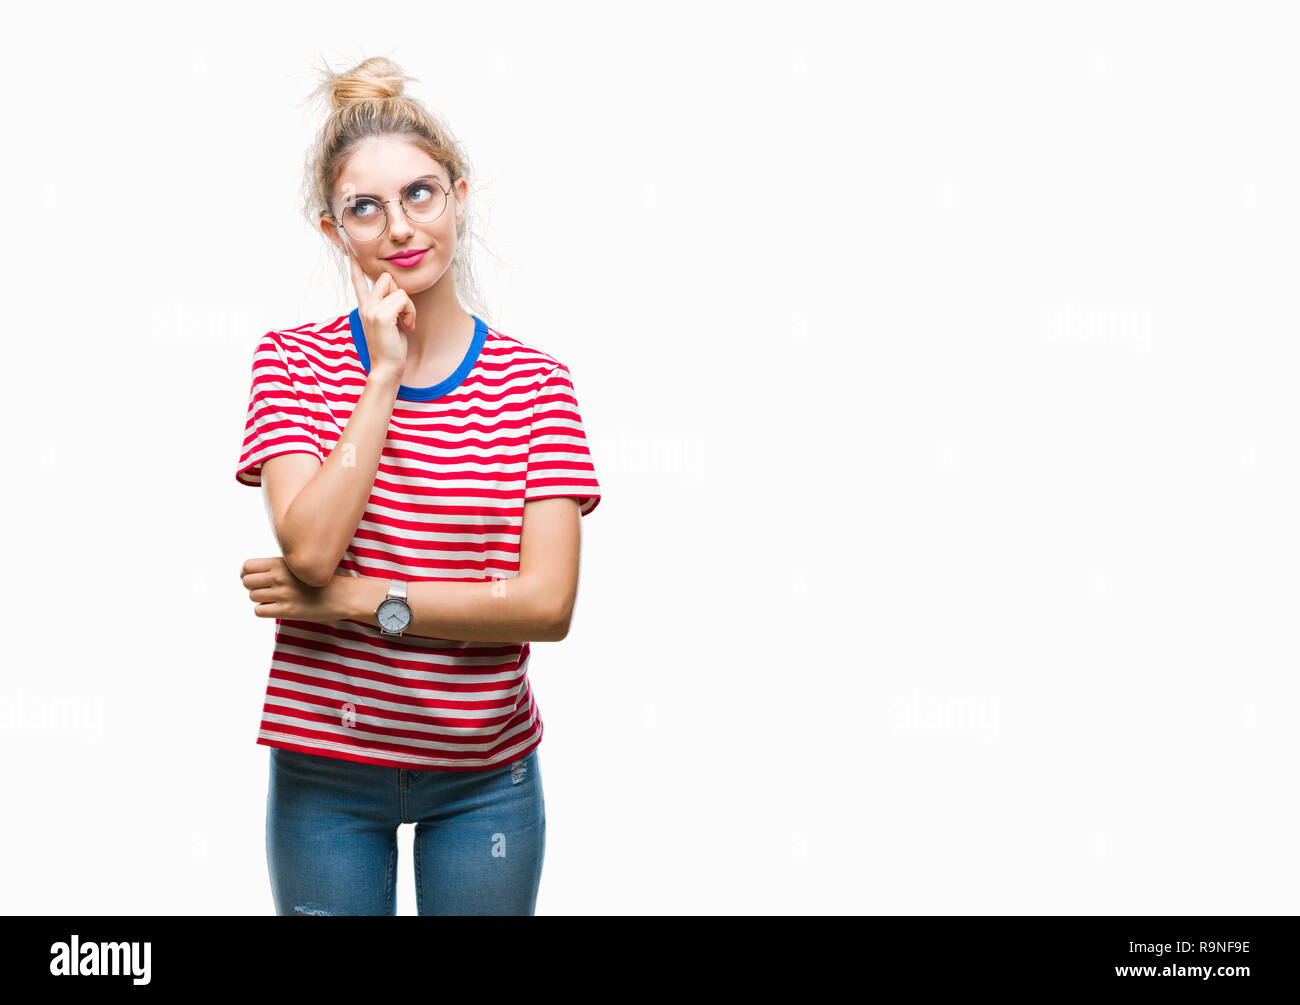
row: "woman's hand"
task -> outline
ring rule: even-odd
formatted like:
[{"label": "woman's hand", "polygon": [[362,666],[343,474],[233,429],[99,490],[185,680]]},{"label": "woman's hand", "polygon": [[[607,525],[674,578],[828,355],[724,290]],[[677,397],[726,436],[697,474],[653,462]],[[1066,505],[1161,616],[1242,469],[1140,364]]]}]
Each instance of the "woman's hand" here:
[{"label": "woman's hand", "polygon": [[264,618],[277,618],[313,622],[330,622],[344,619],[346,610],[343,593],[350,577],[335,575],[325,587],[314,587],[299,580],[290,570],[281,556],[269,558],[251,558],[244,562],[241,571],[241,580],[255,606],[254,615]]},{"label": "woman's hand", "polygon": [[355,256],[349,252],[348,256],[352,279],[358,300],[358,312],[365,332],[370,358],[370,372],[386,372],[400,379],[403,374],[407,355],[407,338],[399,329],[399,320],[409,333],[415,330],[416,309],[406,292],[401,289],[389,271],[382,271],[372,288],[368,288],[367,277]]}]

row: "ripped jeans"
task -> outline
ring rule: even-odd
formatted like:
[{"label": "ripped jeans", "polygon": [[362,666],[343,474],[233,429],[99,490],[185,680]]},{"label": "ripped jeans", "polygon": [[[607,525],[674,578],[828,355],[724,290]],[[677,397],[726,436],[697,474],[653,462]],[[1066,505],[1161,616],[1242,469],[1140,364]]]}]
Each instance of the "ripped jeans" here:
[{"label": "ripped jeans", "polygon": [[266,852],[274,902],[277,915],[396,915],[397,825],[415,823],[413,851],[417,908],[419,915],[533,915],[545,851],[545,811],[537,748],[518,761],[481,772],[393,768],[270,747],[270,776],[267,801]]}]

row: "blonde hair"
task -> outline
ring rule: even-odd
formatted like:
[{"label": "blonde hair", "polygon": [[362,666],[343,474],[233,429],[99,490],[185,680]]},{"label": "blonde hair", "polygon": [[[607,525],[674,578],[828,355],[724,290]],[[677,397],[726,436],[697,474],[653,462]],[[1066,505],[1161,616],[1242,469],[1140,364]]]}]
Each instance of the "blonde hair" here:
[{"label": "blonde hair", "polygon": [[[468,159],[462,147],[440,117],[404,91],[404,82],[416,80],[404,74],[394,62],[382,56],[367,58],[346,71],[335,73],[322,59],[318,84],[306,100],[326,99],[331,110],[306,158],[303,176],[303,212],[310,225],[317,228],[323,215],[329,217],[334,185],[353,152],[365,139],[388,135],[415,144],[445,168],[454,187],[461,177],[471,182]],[[456,229],[457,246],[451,265],[456,295],[468,311],[485,318],[487,314],[472,265],[469,240],[475,236],[470,222],[473,203],[470,199]],[[346,259],[333,255],[339,266],[344,289],[352,289]]]}]

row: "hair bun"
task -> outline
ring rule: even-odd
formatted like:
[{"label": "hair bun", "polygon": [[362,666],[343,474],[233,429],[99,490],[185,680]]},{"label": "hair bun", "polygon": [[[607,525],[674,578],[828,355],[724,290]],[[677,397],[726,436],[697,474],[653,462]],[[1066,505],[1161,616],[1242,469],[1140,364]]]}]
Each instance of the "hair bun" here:
[{"label": "hair bun", "polygon": [[331,108],[337,110],[358,101],[369,100],[381,100],[403,96],[404,82],[416,79],[403,74],[399,66],[384,56],[369,57],[347,71],[329,75],[326,84]]}]

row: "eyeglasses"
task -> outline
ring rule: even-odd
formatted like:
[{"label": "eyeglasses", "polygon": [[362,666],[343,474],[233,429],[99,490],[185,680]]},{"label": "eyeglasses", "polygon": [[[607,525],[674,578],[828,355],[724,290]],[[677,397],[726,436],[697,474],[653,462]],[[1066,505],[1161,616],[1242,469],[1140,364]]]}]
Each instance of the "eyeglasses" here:
[{"label": "eyeglasses", "polygon": [[389,220],[387,203],[399,201],[405,215],[413,222],[425,224],[434,222],[443,214],[449,201],[449,193],[433,176],[426,176],[409,183],[400,198],[380,200],[368,196],[362,197],[346,196],[342,219],[331,214],[331,218],[355,241],[366,242],[379,238],[386,231]]}]

